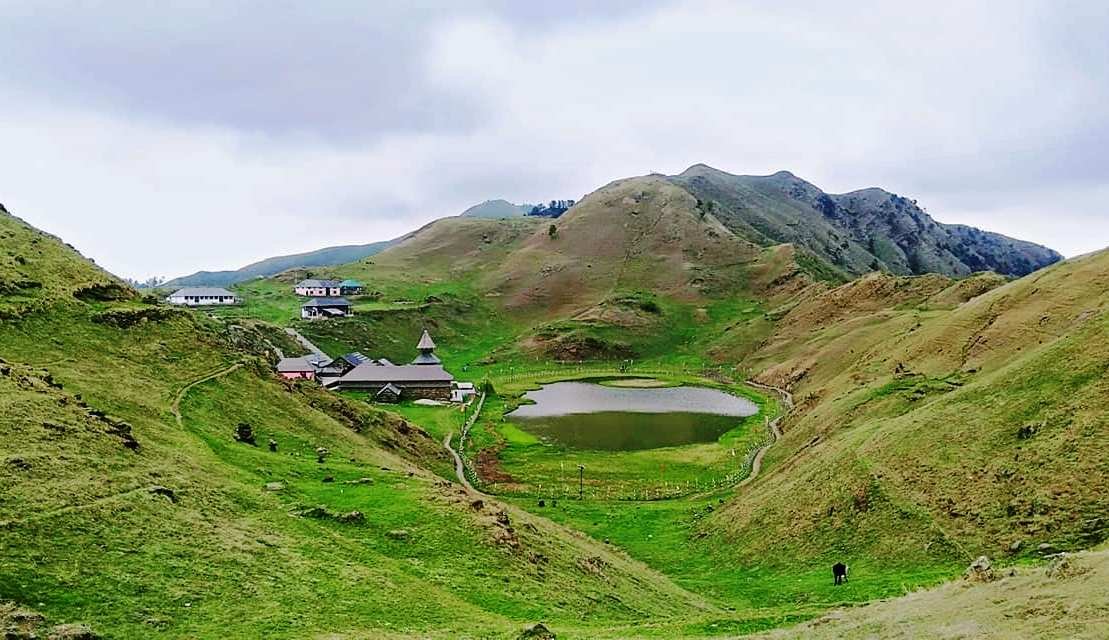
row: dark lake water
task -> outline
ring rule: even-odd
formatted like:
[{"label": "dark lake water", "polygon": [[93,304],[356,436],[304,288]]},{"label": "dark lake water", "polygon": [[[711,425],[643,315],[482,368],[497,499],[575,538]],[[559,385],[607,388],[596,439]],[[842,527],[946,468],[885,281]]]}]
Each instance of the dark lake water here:
[{"label": "dark lake water", "polygon": [[717,390],[698,387],[677,387],[646,389],[620,388],[580,382],[561,382],[542,386],[540,390],[528,392],[524,397],[536,403],[522,405],[508,415],[511,420],[525,430],[543,439],[557,442],[573,448],[600,450],[636,450],[714,441],[739,423],[741,418],[757,413],[757,406],[752,402]]}]

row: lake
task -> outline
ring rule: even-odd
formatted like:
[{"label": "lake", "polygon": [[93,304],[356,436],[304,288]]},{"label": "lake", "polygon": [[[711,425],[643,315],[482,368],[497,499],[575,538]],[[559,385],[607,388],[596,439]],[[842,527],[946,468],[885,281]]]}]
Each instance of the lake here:
[{"label": "lake", "polygon": [[646,449],[715,441],[724,433],[734,428],[742,418],[756,414],[759,408],[751,401],[714,389],[686,386],[659,388],[621,388],[583,382],[558,382],[526,393],[524,398],[535,403],[522,405],[508,415],[509,419],[523,429],[545,440],[580,449],[621,451]]}]

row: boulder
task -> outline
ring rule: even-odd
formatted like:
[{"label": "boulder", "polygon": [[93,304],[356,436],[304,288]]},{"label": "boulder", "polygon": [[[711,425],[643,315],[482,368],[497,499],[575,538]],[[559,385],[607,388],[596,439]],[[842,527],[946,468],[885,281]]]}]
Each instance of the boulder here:
[{"label": "boulder", "polygon": [[1061,553],[1050,561],[1046,569],[1046,575],[1051,578],[1058,579],[1064,579],[1076,576],[1084,573],[1089,569],[1079,566],[1072,561],[1072,557],[1066,553]]},{"label": "boulder", "polygon": [[284,490],[285,486],[284,482],[266,482],[263,488],[267,491],[275,492]]},{"label": "boulder", "polygon": [[526,628],[517,636],[517,640],[556,640],[556,636],[544,623],[537,623],[527,628]]},{"label": "boulder", "polygon": [[100,640],[101,636],[93,632],[91,628],[84,624],[63,624],[55,626],[51,629],[47,636],[47,640]]},{"label": "boulder", "polygon": [[993,569],[989,558],[985,556],[980,556],[969,566],[965,572],[963,578],[971,582],[990,582],[996,579],[996,575]]},{"label": "boulder", "polygon": [[397,529],[395,530],[391,530],[386,533],[387,537],[393,540],[401,541],[403,540],[407,540],[409,536],[409,531],[404,529]]}]

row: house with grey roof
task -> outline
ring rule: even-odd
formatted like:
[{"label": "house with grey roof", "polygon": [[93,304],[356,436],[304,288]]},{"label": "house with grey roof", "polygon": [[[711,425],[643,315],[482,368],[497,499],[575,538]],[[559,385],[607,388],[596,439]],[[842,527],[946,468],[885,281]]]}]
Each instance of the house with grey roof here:
[{"label": "house with grey roof", "polygon": [[340,297],[318,297],[310,299],[301,306],[301,318],[306,319],[320,319],[344,317],[352,315],[353,311],[351,303],[344,298]]},{"label": "house with grey roof", "polygon": [[342,295],[342,289],[340,281],[329,279],[306,279],[299,282],[293,287],[296,294],[302,296],[325,297],[331,296],[336,297]]},{"label": "house with grey roof", "polygon": [[413,364],[395,365],[384,359],[363,361],[338,378],[322,382],[328,389],[367,391],[375,398],[394,400],[429,399],[446,402],[451,400],[453,375],[446,371],[434,353],[435,345],[425,330],[417,347],[419,354]]},{"label": "house with grey roof", "polygon": [[165,300],[171,304],[190,306],[201,306],[232,305],[237,304],[242,301],[233,293],[224,288],[214,287],[186,287],[178,290],[169,295]]}]

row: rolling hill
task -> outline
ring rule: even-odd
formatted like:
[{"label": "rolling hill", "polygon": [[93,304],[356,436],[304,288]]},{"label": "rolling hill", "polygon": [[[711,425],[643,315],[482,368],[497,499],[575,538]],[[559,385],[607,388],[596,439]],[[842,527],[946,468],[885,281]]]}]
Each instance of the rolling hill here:
[{"label": "rolling hill", "polygon": [[[86,623],[110,637],[301,637],[322,633],[361,637],[405,636],[454,637],[465,628],[505,634],[540,616],[571,628],[627,624],[651,616],[718,615],[720,608],[616,550],[494,498],[475,500],[437,475],[451,472],[440,438],[391,413],[274,377],[266,335],[249,326],[137,300],[131,291],[59,241],[2,212],[0,216],[0,247],[5,255],[4,282],[27,283],[0,291],[3,308],[21,310],[0,320],[0,567],[0,613],[33,608],[17,620],[44,615],[53,623]],[[260,447],[235,440],[242,424],[252,425]],[[83,292],[117,288],[122,295],[88,297]],[[275,454],[264,447],[270,437],[280,445]],[[331,453],[318,463],[318,446]]]},{"label": "rolling hill", "polygon": [[[563,638],[726,637],[804,622],[841,605],[897,596],[954,577],[980,553],[1013,565],[1103,544],[1109,532],[1105,486],[1109,342],[1109,251],[1056,263],[1022,277],[971,272],[971,254],[1011,274],[1053,255],[976,231],[963,237],[880,195],[827,196],[860,224],[811,220],[804,207],[821,193],[790,176],[722,177],[695,167],[681,176],[632,177],[603,186],[556,219],[460,217],[441,219],[398,239],[379,254],[324,268],[328,276],[357,278],[370,286],[350,319],[301,322],[287,274],[237,283],[246,305],[202,313],[149,302],[56,239],[0,212],[0,517],[0,602],[0,625],[11,607],[36,608],[53,622],[85,622],[113,637],[517,637],[521,628],[542,619]],[[549,380],[630,372],[745,394],[760,408],[729,443],[616,455],[553,450],[503,419],[527,388]],[[381,406],[274,377],[272,344],[289,345],[279,326],[293,326],[332,354],[355,350],[405,362],[421,329],[432,330],[447,368],[495,387],[463,450],[483,497],[461,491],[442,443],[460,430],[465,415],[450,407]],[[789,391],[794,401],[755,478],[743,485],[730,473],[770,437],[768,422],[788,404],[741,384],[747,377]],[[903,603],[874,605],[882,621],[904,606],[926,637],[955,585]],[[833,614],[825,623],[778,633],[848,635],[866,626],[852,614]],[[579,459],[590,469],[580,501],[559,480]],[[853,580],[844,588],[831,587],[826,568],[837,559],[850,561]],[[882,223],[903,214],[929,231],[905,235]],[[275,439],[278,452],[235,440],[240,425],[251,425],[259,444]],[[1056,587],[1022,577],[1023,596],[1058,595]],[[709,489],[682,489],[703,466],[711,475]],[[900,250],[871,253],[869,237],[885,238]],[[791,242],[781,243],[771,232],[790,219]],[[504,478],[541,470],[551,482]],[[1096,606],[1075,612],[1076,620],[1097,620]],[[633,492],[605,498],[617,481]],[[916,276],[911,262],[943,271]],[[879,257],[885,269],[874,274],[863,264]],[[1091,577],[1105,573],[1096,554]],[[868,235],[844,235],[859,224]],[[974,593],[983,604],[997,592]]]},{"label": "rolling hill", "polygon": [[468,208],[460,214],[460,217],[479,218],[487,218],[498,219],[520,217],[528,213],[533,205],[527,204],[515,204],[502,199],[496,199],[494,200],[488,200]]}]

